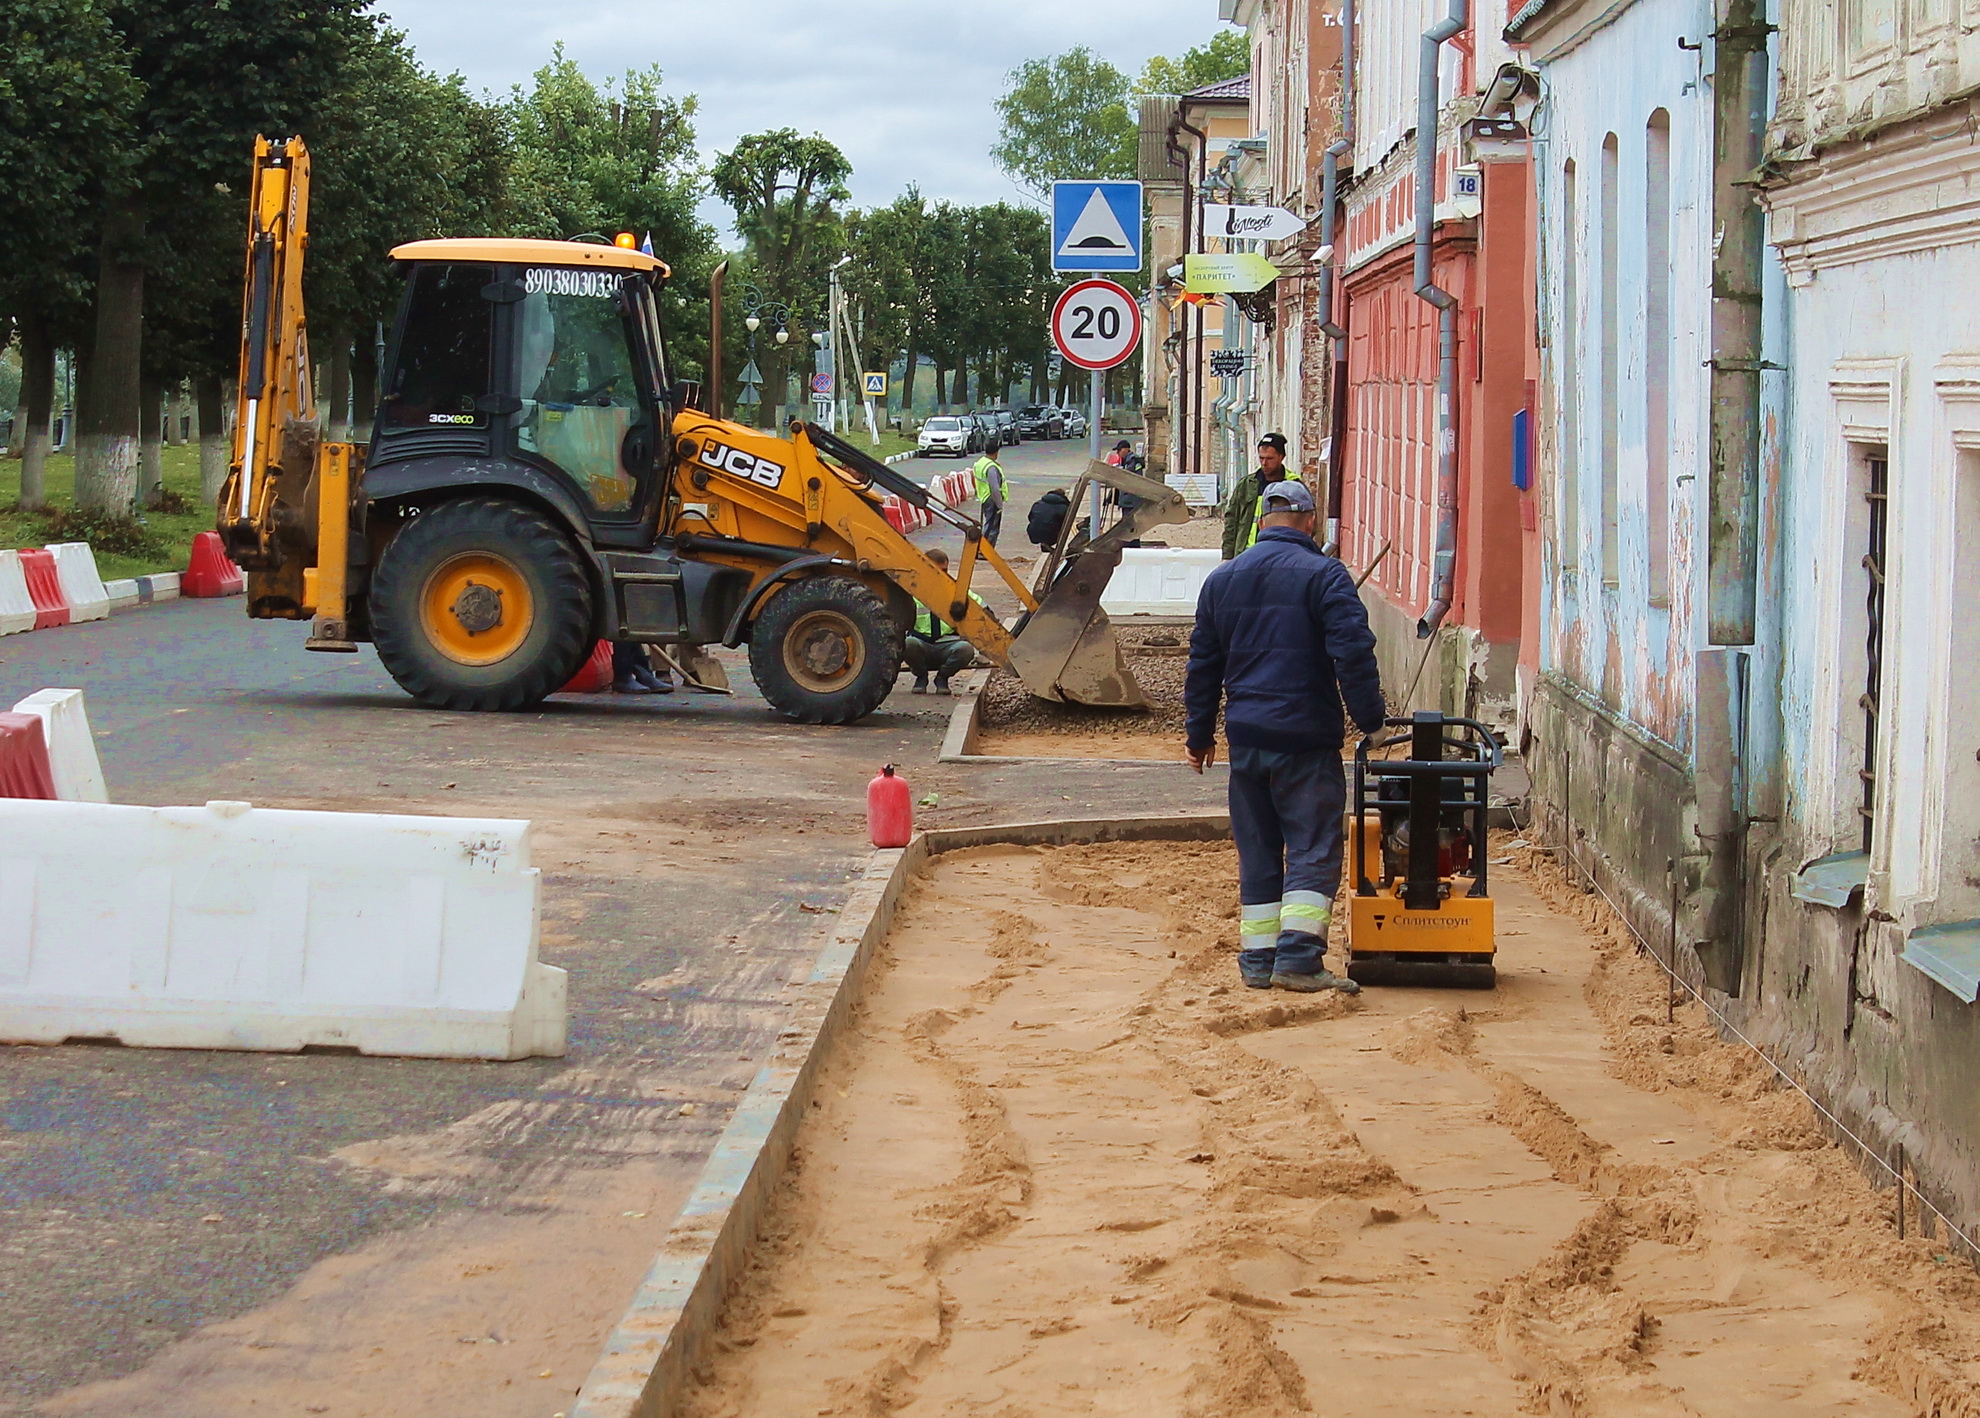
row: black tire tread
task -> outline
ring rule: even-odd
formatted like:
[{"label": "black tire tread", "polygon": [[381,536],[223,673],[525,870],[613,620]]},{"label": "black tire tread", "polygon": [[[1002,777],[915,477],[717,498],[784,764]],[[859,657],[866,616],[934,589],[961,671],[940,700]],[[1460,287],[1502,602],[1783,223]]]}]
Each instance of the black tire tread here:
[{"label": "black tire tread", "polygon": [[[854,722],[877,709],[893,690],[902,664],[904,631],[879,593],[851,577],[816,574],[776,592],[752,625],[749,646],[750,668],[757,686],[777,713],[796,722],[837,725]],[[827,697],[810,693],[792,681],[783,667],[782,642],[784,632],[806,611],[835,601],[868,629],[867,664],[859,677],[847,688]]]},{"label": "black tire tread", "polygon": [[[375,574],[369,599],[378,654],[394,681],[418,702],[433,708],[478,712],[502,712],[530,708],[565,685],[591,652],[592,594],[579,550],[556,524],[530,506],[500,496],[473,495],[446,502],[413,518],[388,545]],[[491,539],[510,542],[521,554],[521,560],[538,568],[547,589],[537,613],[549,619],[552,631],[533,660],[504,682],[479,686],[448,680],[442,667],[429,662],[411,637],[417,636],[418,553],[435,540],[457,532],[463,525]],[[405,597],[415,601],[409,608],[400,604]]]}]

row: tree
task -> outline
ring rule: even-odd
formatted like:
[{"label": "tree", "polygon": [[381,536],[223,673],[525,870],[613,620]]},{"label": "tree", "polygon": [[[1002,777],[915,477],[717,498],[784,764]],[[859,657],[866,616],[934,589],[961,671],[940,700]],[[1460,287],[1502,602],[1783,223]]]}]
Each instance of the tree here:
[{"label": "tree", "polygon": [[905,373],[894,392],[904,418],[912,414],[917,367],[926,330],[927,306],[918,278],[923,264],[920,250],[926,239],[927,207],[917,188],[911,187],[887,207],[847,216],[847,250],[856,259],[846,268],[845,289],[861,313],[861,355],[866,368],[885,369],[899,352],[905,356]]},{"label": "tree", "polygon": [[[735,223],[763,294],[796,310],[822,318],[826,272],[843,250],[844,229],[836,204],[846,200],[851,164],[837,147],[818,134],[806,138],[790,128],[742,137],[730,152],[720,155],[711,172],[714,189],[735,213]],[[766,349],[768,402],[778,403],[787,387],[792,348],[772,345]]]},{"label": "tree", "polygon": [[1134,174],[1137,125],[1127,106],[1130,85],[1123,72],[1082,46],[1055,57],[1028,61],[1009,74],[1004,92],[994,103],[1000,119],[1000,137],[990,154],[1013,181],[1043,199],[1054,181],[1084,178],[1128,178]]},{"label": "tree", "polygon": [[130,71],[143,88],[123,141],[131,162],[128,180],[108,186],[98,230],[94,319],[80,360],[76,489],[77,506],[121,515],[131,512],[136,495],[146,277],[150,220],[179,211],[201,192],[238,179],[254,134],[307,132],[317,115],[336,103],[346,54],[374,23],[360,15],[361,0],[297,0],[277,8],[217,4],[187,5],[171,0],[117,0],[105,10],[130,56]]},{"label": "tree", "polygon": [[1177,58],[1155,56],[1148,61],[1132,88],[1133,96],[1160,94],[1180,95],[1216,83],[1244,76],[1250,72],[1251,56],[1248,36],[1241,30],[1226,28],[1220,30],[1205,44],[1190,48]]},{"label": "tree", "polygon": [[674,276],[662,296],[663,319],[672,336],[669,350],[677,364],[700,370],[707,367],[706,280],[718,256],[715,231],[696,214],[708,183],[697,154],[694,120],[699,104],[694,95],[667,97],[658,66],[632,70],[599,88],[558,46],[528,91],[515,90],[506,111],[515,151],[508,175],[511,235],[557,239],[628,232],[652,241],[654,253],[669,264]]},{"label": "tree", "polygon": [[128,118],[139,97],[121,39],[93,0],[11,0],[0,8],[0,189],[17,197],[0,226],[0,313],[13,317],[23,360],[21,409],[28,421],[10,442],[24,451],[21,502],[29,508],[41,506],[56,345],[81,320],[89,290],[87,271],[95,215],[103,206],[107,187],[126,172]]}]

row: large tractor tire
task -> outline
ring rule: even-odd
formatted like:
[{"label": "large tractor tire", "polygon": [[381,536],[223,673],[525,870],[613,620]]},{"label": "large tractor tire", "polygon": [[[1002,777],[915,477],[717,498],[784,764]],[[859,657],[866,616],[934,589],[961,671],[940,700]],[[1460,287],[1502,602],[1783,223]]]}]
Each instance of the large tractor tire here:
[{"label": "large tractor tire", "polygon": [[856,579],[822,574],[804,579],[775,593],[751,627],[749,656],[753,679],[773,708],[787,718],[805,723],[840,724],[858,720],[878,707],[894,687],[903,658],[903,628],[881,595]]},{"label": "large tractor tire", "polygon": [[416,700],[431,707],[471,711],[506,711],[530,707],[565,685],[592,647],[592,594],[579,551],[554,523],[530,507],[495,497],[475,496],[444,503],[412,518],[386,548],[374,576],[369,599],[375,643],[382,662],[397,683]]}]

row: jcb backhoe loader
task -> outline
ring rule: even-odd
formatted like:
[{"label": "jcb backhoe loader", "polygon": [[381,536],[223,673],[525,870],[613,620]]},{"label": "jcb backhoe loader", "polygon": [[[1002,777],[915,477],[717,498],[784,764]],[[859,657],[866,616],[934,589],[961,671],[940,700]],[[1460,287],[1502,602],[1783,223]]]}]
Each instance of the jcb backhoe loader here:
[{"label": "jcb backhoe loader", "polygon": [[[1162,484],[1098,464],[1089,473],[1142,503],[1091,543],[1082,538],[1034,595],[983,537],[978,523],[933,501],[923,488],[814,425],[794,421],[782,439],[709,415],[696,384],[672,381],[655,293],[670,273],[663,261],[621,245],[533,240],[418,240],[391,252],[406,288],[380,377],[380,401],[368,446],[318,441],[301,287],[310,170],[303,142],[257,140],[252,181],[238,428],[217,524],[231,555],[246,570],[250,616],[314,620],[309,649],[347,652],[370,640],[391,676],[419,702],[456,710],[508,710],[533,705],[571,680],[597,639],[683,646],[748,644],[752,675],[774,709],[798,721],[843,724],[873,711],[893,689],[917,599],[1040,697],[1111,706],[1144,703],[1097,601],[1126,540],[1187,515],[1182,497]],[[882,515],[890,492],[958,528],[966,539],[953,576],[936,566]],[[1014,634],[970,597],[972,575],[985,561],[1025,608]]]}]

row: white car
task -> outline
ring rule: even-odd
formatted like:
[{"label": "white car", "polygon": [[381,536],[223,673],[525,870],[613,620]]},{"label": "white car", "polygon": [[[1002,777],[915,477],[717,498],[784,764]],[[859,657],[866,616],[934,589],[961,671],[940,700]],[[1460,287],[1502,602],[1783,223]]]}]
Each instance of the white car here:
[{"label": "white car", "polygon": [[1070,438],[1087,436],[1089,423],[1087,415],[1077,408],[1068,407],[1061,410],[1065,420],[1065,436]]},{"label": "white car", "polygon": [[924,457],[942,454],[958,457],[964,457],[968,451],[969,433],[962,420],[951,416],[936,416],[928,419],[922,426],[918,439],[917,456]]}]

